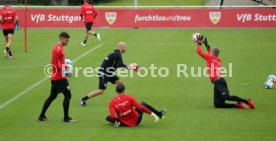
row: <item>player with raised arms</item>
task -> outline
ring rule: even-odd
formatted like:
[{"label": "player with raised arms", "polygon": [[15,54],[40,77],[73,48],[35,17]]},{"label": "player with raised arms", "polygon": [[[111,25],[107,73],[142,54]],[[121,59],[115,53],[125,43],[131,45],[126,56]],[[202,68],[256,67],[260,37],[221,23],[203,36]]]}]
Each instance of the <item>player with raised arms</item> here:
[{"label": "player with raised arms", "polygon": [[[249,108],[245,105],[241,103],[243,103],[247,104],[251,109],[255,109],[255,106],[251,99],[243,99],[237,96],[231,96],[229,92],[226,80],[221,76],[221,60],[222,59],[218,58],[220,52],[218,48],[211,48],[208,43],[206,38],[203,36],[199,34],[196,35],[196,37],[194,33],[193,40],[198,44],[197,48],[197,52],[201,58],[202,57],[205,61],[206,59],[208,70],[209,76],[212,84],[214,84],[214,104],[215,108],[241,108],[245,109]],[[206,47],[209,53],[203,53],[201,46],[203,42]],[[238,103],[234,104],[229,104],[225,102],[227,101],[235,101]]]},{"label": "player with raised arms", "polygon": [[157,110],[151,106],[144,102],[140,102],[142,103],[140,104],[136,101],[134,97],[125,94],[125,87],[122,83],[116,86],[116,88],[117,96],[110,101],[109,108],[110,115],[106,117],[106,120],[111,123],[116,127],[122,126],[133,127],[139,125],[142,120],[143,114],[144,112],[154,117],[155,122],[158,122],[159,118],[162,119],[164,118],[167,111],[164,109],[160,111]]},{"label": "player with raised arms", "polygon": [[94,21],[97,16],[97,13],[93,5],[89,4],[89,0],[84,0],[84,4],[81,7],[81,11],[80,15],[82,19],[84,22],[86,29],[85,37],[83,42],[81,42],[82,47],[83,46],[87,46],[86,45],[89,35],[93,35],[97,37],[98,40],[100,40],[100,34],[93,31],[92,28]]}]

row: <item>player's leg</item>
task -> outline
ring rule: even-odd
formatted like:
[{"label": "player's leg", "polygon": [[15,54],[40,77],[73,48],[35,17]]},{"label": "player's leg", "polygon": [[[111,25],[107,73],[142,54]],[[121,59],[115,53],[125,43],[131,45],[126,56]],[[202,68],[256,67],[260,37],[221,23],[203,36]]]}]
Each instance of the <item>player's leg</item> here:
[{"label": "player's leg", "polygon": [[7,37],[8,38],[7,42],[6,47],[9,48],[8,54],[9,54],[10,59],[13,59],[14,58],[12,54],[11,47],[13,41],[13,37],[14,31],[12,30],[10,30],[10,32]]},{"label": "player's leg", "polygon": [[[7,45],[8,42],[8,31],[7,30],[3,30],[3,34]],[[4,51],[4,56],[6,60],[8,55],[9,49],[9,47],[6,47]]]},{"label": "player's leg", "polygon": [[87,41],[89,36],[88,31],[91,30],[90,24],[89,23],[85,23],[86,31],[84,39],[83,43],[82,41],[81,44],[82,46],[86,46]]},{"label": "player's leg", "polygon": [[[215,86],[215,91],[215,107],[218,108],[235,108],[233,107],[242,108],[248,108],[244,105],[239,103],[242,102],[247,102],[247,100],[242,99],[236,96],[230,96],[227,84],[224,78],[219,78],[221,79],[216,80],[214,84]],[[225,100],[234,101],[239,102],[236,104],[229,104],[225,103]]]},{"label": "player's leg", "polygon": [[42,110],[38,119],[38,120],[43,121],[47,121],[47,119],[45,115],[46,112],[50,105],[56,98],[58,94],[58,92],[56,88],[56,83],[57,82],[53,81],[51,83],[51,91],[50,95],[44,103]]},{"label": "player's leg", "polygon": [[90,23],[85,23],[86,29],[87,30],[85,36],[84,40],[81,44],[82,46],[86,46],[86,45],[89,35],[93,35],[93,36],[97,37],[98,40],[100,40],[100,34],[97,33],[92,30],[93,23],[88,22]]},{"label": "player's leg", "polygon": [[144,102],[139,103],[144,106],[153,112],[161,118],[159,119],[163,119],[164,118],[167,111],[168,110],[164,109],[160,111],[156,110],[155,108],[148,104]]},{"label": "player's leg", "polygon": [[88,28],[89,26],[87,34],[88,33],[90,35],[95,36],[100,42],[101,37],[100,39],[100,34],[95,32],[95,31],[92,30],[93,23],[89,23]]},{"label": "player's leg", "polygon": [[119,80],[117,80],[114,82],[116,85],[123,84],[123,82],[120,78]]},{"label": "player's leg", "polygon": [[225,99],[223,99],[221,93],[219,89],[219,87],[223,87],[219,85],[223,85],[222,84],[220,81],[216,81],[214,85],[214,104],[215,108],[241,108],[236,106],[238,105],[236,104],[229,104],[225,103]]},{"label": "player's leg", "polygon": [[222,95],[222,96],[225,100],[234,101],[245,103],[246,103],[247,105],[248,101],[237,96],[231,96],[229,92],[228,86],[227,85],[227,81],[226,83],[225,79],[222,78],[222,85],[219,87],[218,88]]},{"label": "player's leg", "polygon": [[59,84],[62,92],[64,95],[63,105],[64,113],[64,122],[76,122],[77,120],[72,119],[69,115],[69,109],[71,96],[71,92],[69,84],[67,79],[62,79],[64,80],[60,80]]},{"label": "player's leg", "polygon": [[108,78],[104,75],[99,74],[99,86],[97,90],[93,91],[86,96],[84,96],[84,97],[80,99],[80,104],[81,106],[85,106],[86,105],[86,101],[89,99],[97,96],[103,94],[107,86],[108,80]]},{"label": "player's leg", "polygon": [[101,89],[96,89],[98,90],[93,91],[86,96],[82,98],[83,101],[87,101],[89,99],[97,96],[103,94],[105,90]]}]

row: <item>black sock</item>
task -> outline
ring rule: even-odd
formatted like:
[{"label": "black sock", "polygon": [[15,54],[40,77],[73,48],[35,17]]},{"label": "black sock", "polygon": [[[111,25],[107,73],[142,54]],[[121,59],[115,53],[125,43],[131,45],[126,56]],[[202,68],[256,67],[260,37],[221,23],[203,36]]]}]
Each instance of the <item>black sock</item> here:
[{"label": "black sock", "polygon": [[9,52],[9,47],[6,47],[6,51]]},{"label": "black sock", "polygon": [[157,110],[151,106],[144,102],[141,102],[141,105],[145,106],[147,108],[160,117],[162,116],[162,113]]},{"label": "black sock", "polygon": [[94,36],[97,36],[97,33],[95,33]]},{"label": "black sock", "polygon": [[85,41],[82,43],[86,44],[87,42],[87,40],[83,40]]},{"label": "black sock", "polygon": [[9,56],[12,56],[12,54],[10,50],[9,52]]},{"label": "black sock", "polygon": [[81,99],[85,101],[89,99],[89,97],[87,96],[86,96]]}]

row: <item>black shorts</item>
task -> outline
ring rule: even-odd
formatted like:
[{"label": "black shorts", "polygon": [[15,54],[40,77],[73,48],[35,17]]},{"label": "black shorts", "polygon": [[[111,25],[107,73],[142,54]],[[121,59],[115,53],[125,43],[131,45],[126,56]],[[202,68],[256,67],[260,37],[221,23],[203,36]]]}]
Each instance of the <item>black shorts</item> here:
[{"label": "black shorts", "polygon": [[89,23],[85,23],[85,24],[87,31],[91,30],[93,25],[93,23],[91,22],[87,22]]},{"label": "black shorts", "polygon": [[8,36],[8,34],[13,34],[14,36],[14,29],[10,29],[8,30],[3,30],[3,34],[4,36]]},{"label": "black shorts", "polygon": [[136,126],[140,124],[142,120],[143,115],[143,111],[142,111],[138,109],[135,110],[138,112],[138,118],[136,124]]},{"label": "black shorts", "polygon": [[51,93],[63,93],[67,91],[70,91],[70,87],[67,79],[62,79],[60,80],[52,80],[51,83],[52,84],[51,87]]},{"label": "black shorts", "polygon": [[98,73],[99,77],[99,87],[98,88],[102,90],[105,90],[107,86],[107,83],[110,82],[113,84],[115,84],[116,81],[120,79],[120,78],[115,75],[108,75],[100,72]]},{"label": "black shorts", "polygon": [[229,97],[229,92],[228,88],[227,83],[224,78],[220,78],[214,81],[214,104],[220,104],[225,103],[225,98],[224,100],[223,96],[228,95]]},{"label": "black shorts", "polygon": [[[143,115],[143,111],[136,109],[136,110],[138,113],[138,118],[136,123],[135,126],[139,125],[141,123]],[[119,118],[114,119],[122,124],[119,125],[122,126],[128,127],[126,126],[128,125],[126,125],[119,120]],[[107,116],[106,119],[108,122],[112,123],[110,119],[110,116]]]}]

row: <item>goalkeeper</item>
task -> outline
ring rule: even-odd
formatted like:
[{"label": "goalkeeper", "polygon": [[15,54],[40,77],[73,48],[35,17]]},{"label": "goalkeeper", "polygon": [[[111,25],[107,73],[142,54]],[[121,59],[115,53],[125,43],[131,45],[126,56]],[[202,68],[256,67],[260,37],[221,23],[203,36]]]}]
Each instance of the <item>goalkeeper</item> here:
[{"label": "goalkeeper", "polygon": [[[155,122],[158,122],[159,118],[163,119],[166,113],[166,110],[164,109],[160,111],[158,111],[151,106],[144,102],[140,102],[142,103],[140,104],[131,96],[124,94],[125,88],[124,84],[120,84],[116,86],[116,91],[118,95],[112,100],[111,101],[109,105],[110,116],[107,116],[106,120],[112,123],[115,127],[124,126],[133,127],[139,125],[142,119],[143,114],[144,112],[154,117]],[[115,115],[117,115],[117,119],[116,117]],[[132,108],[135,107],[136,109]]]},{"label": "goalkeeper", "polygon": [[[199,35],[197,41],[198,45],[197,49],[197,53],[207,62],[208,71],[210,78],[211,81],[214,85],[214,104],[215,108],[245,108],[243,109],[249,108],[245,105],[241,103],[243,103],[248,104],[251,109],[255,109],[255,105],[253,103],[251,99],[246,100],[241,98],[237,96],[231,96],[229,92],[226,80],[221,76],[221,60],[222,59],[218,58],[219,54],[219,49],[210,47],[207,41],[207,38],[205,38],[201,35]],[[201,46],[203,42],[206,47],[209,53],[203,53]],[[235,101],[238,103],[234,104],[229,104],[224,101]]]},{"label": "goalkeeper", "polygon": [[93,97],[103,94],[107,86],[108,82],[110,82],[113,84],[122,84],[123,82],[120,78],[115,75],[115,72],[117,68],[127,68],[136,71],[139,69],[139,66],[135,64],[125,65],[123,62],[122,57],[122,53],[125,53],[127,49],[126,47],[126,43],[124,42],[119,42],[118,44],[118,48],[111,52],[104,60],[102,64],[98,73],[99,77],[99,85],[97,90],[93,91],[86,96],[82,98],[81,97],[80,104],[81,106],[85,106],[87,100]]}]

